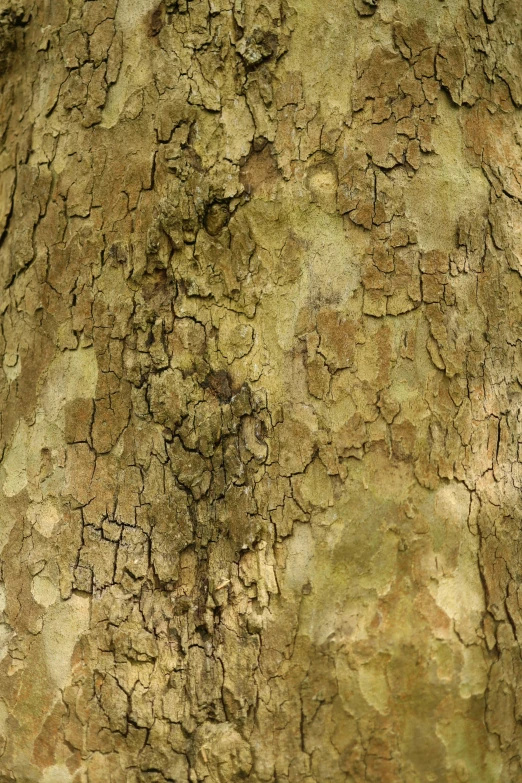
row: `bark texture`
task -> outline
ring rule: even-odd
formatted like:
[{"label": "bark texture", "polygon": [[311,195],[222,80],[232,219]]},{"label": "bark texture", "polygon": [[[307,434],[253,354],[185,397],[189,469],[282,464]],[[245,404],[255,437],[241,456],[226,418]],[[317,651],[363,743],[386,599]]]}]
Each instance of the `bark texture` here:
[{"label": "bark texture", "polygon": [[25,783],[522,783],[522,7],[519,0],[163,0],[0,0],[0,782]]}]

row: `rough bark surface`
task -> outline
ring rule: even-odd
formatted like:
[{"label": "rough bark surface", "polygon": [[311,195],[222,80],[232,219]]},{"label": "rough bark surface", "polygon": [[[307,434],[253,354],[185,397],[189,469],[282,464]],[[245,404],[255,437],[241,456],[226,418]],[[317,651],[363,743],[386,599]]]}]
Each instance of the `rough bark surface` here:
[{"label": "rough bark surface", "polygon": [[522,8],[519,0],[164,0],[0,0],[0,781],[55,783],[367,783],[521,783],[522,779]]}]

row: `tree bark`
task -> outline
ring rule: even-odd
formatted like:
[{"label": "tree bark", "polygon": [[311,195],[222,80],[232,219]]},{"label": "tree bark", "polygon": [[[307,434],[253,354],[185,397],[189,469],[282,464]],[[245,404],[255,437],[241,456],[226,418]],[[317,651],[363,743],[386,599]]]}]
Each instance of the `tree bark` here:
[{"label": "tree bark", "polygon": [[367,783],[522,783],[522,160],[522,10],[519,0],[147,0],[0,0],[0,781],[55,783]]}]

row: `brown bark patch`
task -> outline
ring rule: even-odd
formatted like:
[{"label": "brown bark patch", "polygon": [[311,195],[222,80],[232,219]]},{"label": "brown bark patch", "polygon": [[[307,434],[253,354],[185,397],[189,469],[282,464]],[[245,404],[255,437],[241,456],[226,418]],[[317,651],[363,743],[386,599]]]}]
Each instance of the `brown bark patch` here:
[{"label": "brown bark patch", "polygon": [[162,2],[147,15],[147,20],[148,34],[150,38],[154,38],[159,34],[165,23],[165,16],[166,12],[165,8],[165,4]]}]

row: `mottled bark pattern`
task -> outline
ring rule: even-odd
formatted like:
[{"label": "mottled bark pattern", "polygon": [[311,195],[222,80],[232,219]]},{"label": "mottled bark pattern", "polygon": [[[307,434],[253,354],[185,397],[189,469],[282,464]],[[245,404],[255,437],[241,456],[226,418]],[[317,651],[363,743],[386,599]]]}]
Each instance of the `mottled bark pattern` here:
[{"label": "mottled bark pattern", "polygon": [[522,7],[519,0],[163,0],[0,0],[0,781],[65,783],[522,783]]}]

